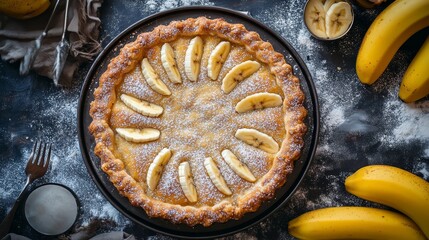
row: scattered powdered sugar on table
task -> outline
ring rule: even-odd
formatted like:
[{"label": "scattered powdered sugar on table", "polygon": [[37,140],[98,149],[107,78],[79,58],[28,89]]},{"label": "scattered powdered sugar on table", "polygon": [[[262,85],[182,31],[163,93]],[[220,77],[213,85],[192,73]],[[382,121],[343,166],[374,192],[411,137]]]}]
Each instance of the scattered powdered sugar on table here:
[{"label": "scattered powdered sugar on table", "polygon": [[328,114],[327,112],[326,120],[326,124],[327,122],[326,128],[331,128],[335,126],[338,126],[345,121],[344,111],[343,107],[339,106],[339,107],[332,109]]},{"label": "scattered powdered sugar on table", "polygon": [[178,7],[182,6],[195,5],[213,5],[210,1],[206,0],[169,0],[161,1],[149,0],[147,3],[148,9],[157,11],[161,11]]},{"label": "scattered powdered sugar on table", "polygon": [[[5,179],[6,183],[0,185],[0,199],[7,198],[15,198],[20,188],[12,187],[12,184],[22,183],[23,186],[25,181],[24,167],[30,155],[33,143],[37,140],[42,140],[52,144],[52,152],[50,168],[46,175],[35,182],[32,186],[38,186],[44,183],[57,183],[62,184],[70,188],[77,196],[80,206],[79,217],[75,227],[88,225],[90,220],[95,218],[108,219],[116,222],[118,227],[122,226],[130,222],[125,218],[114,208],[107,201],[98,190],[90,177],[86,168],[83,162],[77,136],[77,109],[79,90],[80,89],[76,88],[71,91],[59,91],[47,94],[43,99],[36,99],[33,108],[38,110],[31,117],[31,122],[29,122],[29,128],[33,131],[37,132],[37,136],[25,137],[32,142],[27,140],[27,144],[20,149],[22,157],[11,164],[16,165],[16,167],[7,167],[13,171],[8,172]],[[18,133],[11,133],[11,138],[18,137]],[[65,98],[63,95],[69,95]]]},{"label": "scattered powdered sugar on table", "polygon": [[405,104],[399,101],[390,101],[386,103],[384,110],[393,113],[392,117],[397,121],[397,125],[393,128],[393,138],[387,138],[386,140],[393,143],[398,140],[403,141],[409,141],[415,139],[429,139],[429,101],[424,102],[416,104]]},{"label": "scattered powdered sugar on table", "polygon": [[[422,177],[427,180],[429,179],[429,163],[425,162],[418,162],[413,170],[413,172],[414,172],[418,174]],[[428,157],[427,154],[426,157]]]},{"label": "scattered powdered sugar on table", "polygon": [[424,153],[423,157],[429,158],[429,146],[424,150]]},{"label": "scattered powdered sugar on table", "polygon": [[[98,208],[91,207],[90,211],[90,215],[99,217],[100,218],[108,219],[121,224],[122,221],[122,223],[126,223],[129,221],[122,219],[122,214],[121,216],[117,210],[110,204],[111,203],[106,202],[104,204],[97,207]],[[102,200],[102,196],[101,198],[99,194],[95,197],[99,200]],[[83,222],[82,226],[83,225],[89,224],[87,222]]]},{"label": "scattered powdered sugar on table", "polygon": [[[77,113],[78,99],[76,98],[71,102],[64,101],[61,95],[69,93],[59,92],[49,96],[43,103],[43,107],[40,111],[41,120],[35,118],[33,125],[45,125],[41,132],[42,138],[47,138],[53,145],[53,152],[52,165],[49,173],[46,177],[48,182],[54,182],[64,184],[73,190],[76,194],[80,202],[83,215],[81,226],[85,226],[91,219],[96,218],[108,219],[117,222],[119,226],[128,222],[116,209],[111,206],[99,191],[94,191],[96,187],[90,178],[87,170],[82,160],[82,157],[77,136]],[[46,119],[42,116],[53,116],[47,121],[51,121],[56,124],[46,124]]]}]

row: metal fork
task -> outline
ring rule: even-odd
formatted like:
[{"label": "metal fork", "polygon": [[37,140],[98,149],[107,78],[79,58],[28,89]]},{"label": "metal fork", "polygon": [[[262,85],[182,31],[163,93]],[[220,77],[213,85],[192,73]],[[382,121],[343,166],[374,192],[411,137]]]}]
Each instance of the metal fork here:
[{"label": "metal fork", "polygon": [[0,225],[0,239],[1,239],[8,234],[14,218],[16,211],[24,196],[28,189],[29,184],[31,184],[34,180],[43,176],[47,171],[49,166],[51,154],[51,145],[41,142],[36,142],[34,145],[31,153],[25,170],[27,177],[25,185],[14,204],[12,208],[7,215],[3,221]]}]

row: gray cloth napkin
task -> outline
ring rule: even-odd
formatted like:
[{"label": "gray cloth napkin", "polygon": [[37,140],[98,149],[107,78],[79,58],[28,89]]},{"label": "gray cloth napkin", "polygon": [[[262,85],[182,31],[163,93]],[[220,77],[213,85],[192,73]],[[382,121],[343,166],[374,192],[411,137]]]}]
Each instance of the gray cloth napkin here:
[{"label": "gray cloth napkin", "polygon": [[[61,76],[57,85],[66,86],[70,85],[73,75],[80,63],[91,59],[100,52],[101,46],[98,40],[99,34],[100,19],[98,17],[98,11],[102,4],[102,0],[70,0],[69,17],[66,36],[70,44],[70,51]],[[28,20],[18,20],[0,15],[0,55],[3,60],[13,63],[22,60],[29,47],[33,47],[33,42],[42,32],[46,25],[56,0],[52,0],[50,8],[46,12],[39,16]],[[61,36],[64,16],[65,0],[59,0],[60,1],[59,11],[55,15],[50,29],[42,44],[40,51],[36,58],[32,69],[38,74],[53,79],[53,69],[55,58],[55,48],[60,40]]]}]

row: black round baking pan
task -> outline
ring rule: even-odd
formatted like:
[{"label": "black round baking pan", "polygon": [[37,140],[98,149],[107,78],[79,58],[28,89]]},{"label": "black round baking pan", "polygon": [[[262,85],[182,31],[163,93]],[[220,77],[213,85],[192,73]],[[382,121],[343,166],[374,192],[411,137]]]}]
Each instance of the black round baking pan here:
[{"label": "black round baking pan", "polygon": [[[78,130],[80,146],[85,164],[92,178],[100,190],[112,205],[129,218],[142,226],[161,233],[175,237],[200,239],[226,236],[243,230],[259,222],[281,207],[285,205],[294,192],[304,176],[314,155],[318,139],[319,129],[319,109],[316,90],[309,72],[306,66],[298,54],[289,43],[278,34],[256,20],[242,13],[225,8],[204,6],[189,6],[161,12],[142,19],[128,28],[111,41],[94,62],[87,75],[80,95],[78,111]],[[272,44],[275,50],[283,54],[288,62],[294,68],[294,74],[301,79],[301,87],[306,96],[305,106],[309,112],[305,122],[308,127],[308,131],[305,136],[305,144],[300,158],[296,160],[293,172],[289,175],[286,184],[276,192],[276,196],[272,200],[264,202],[262,206],[255,212],[245,214],[240,220],[231,220],[225,223],[216,223],[207,228],[200,225],[192,227],[182,224],[175,224],[159,218],[149,218],[142,208],[132,206],[126,197],[121,196],[100,167],[100,161],[93,151],[95,144],[94,138],[89,134],[88,127],[92,120],[89,114],[90,103],[93,99],[93,91],[98,85],[98,79],[105,70],[110,60],[118,54],[120,49],[127,43],[134,41],[138,34],[149,31],[161,24],[167,24],[174,20],[182,20],[195,17],[204,16],[210,18],[222,18],[231,23],[243,23],[247,29],[258,32],[263,40],[268,41]]]}]

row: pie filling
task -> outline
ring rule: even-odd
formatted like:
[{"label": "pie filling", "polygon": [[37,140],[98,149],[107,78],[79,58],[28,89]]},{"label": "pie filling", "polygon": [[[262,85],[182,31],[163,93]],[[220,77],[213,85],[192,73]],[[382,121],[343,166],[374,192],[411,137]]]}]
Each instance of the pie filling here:
[{"label": "pie filling", "polygon": [[[113,60],[101,78],[99,87],[95,93],[95,99],[90,108],[94,120],[89,129],[97,140],[96,153],[102,160],[102,167],[120,192],[134,204],[143,207],[150,216],[166,218],[173,222],[182,222],[190,225],[201,224],[207,226],[217,221],[222,222],[232,218],[237,219],[247,212],[256,210],[263,200],[272,198],[274,191],[286,181],[286,175],[292,170],[293,162],[299,155],[305,126],[302,122],[306,112],[302,105],[302,96],[297,78],[292,75],[282,56],[278,60],[286,70],[275,70],[276,62],[258,57],[258,50],[249,52],[249,45],[232,37],[195,30],[194,34],[178,35],[172,40],[146,46],[141,39],[124,48],[119,57]],[[229,24],[220,19],[210,20],[203,17],[172,23],[164,28],[177,29],[182,24],[186,26],[215,24],[242,29],[243,33],[250,33],[241,25]],[[130,65],[123,60],[128,56],[133,59]],[[115,65],[121,69],[119,77]]]}]

